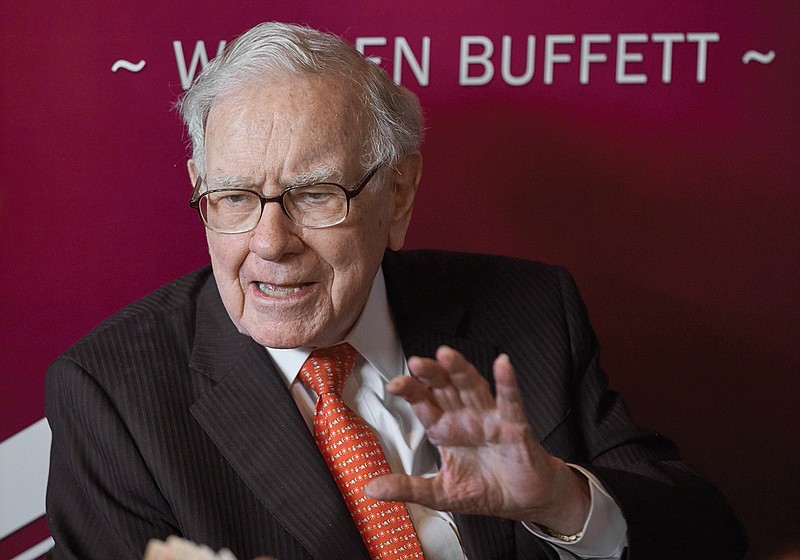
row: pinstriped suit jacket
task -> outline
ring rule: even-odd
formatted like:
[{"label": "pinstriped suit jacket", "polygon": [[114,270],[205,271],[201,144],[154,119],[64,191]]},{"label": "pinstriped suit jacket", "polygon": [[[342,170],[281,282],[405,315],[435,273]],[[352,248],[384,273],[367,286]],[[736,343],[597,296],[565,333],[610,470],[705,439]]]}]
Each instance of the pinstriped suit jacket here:
[{"label": "pinstriped suit jacket", "polygon": [[[228,547],[242,560],[268,553],[280,559],[350,560],[367,558],[348,511],[289,392],[264,349],[236,329],[225,312],[208,266],[164,287],[109,318],[52,364],[46,382],[47,415],[54,434],[46,513],[56,544],[51,556],[57,559],[140,559],[148,538],[178,534],[215,548]],[[598,348],[577,290],[565,270],[507,258],[435,252],[387,253],[383,264],[389,299],[405,353],[430,356],[443,343],[462,351],[487,377],[496,354],[507,351],[516,367],[528,417],[536,436],[551,453],[591,469],[615,497],[629,522],[630,559],[741,558],[745,545],[738,524],[719,493],[680,464],[672,443],[633,425],[620,398],[608,389],[598,362]],[[552,551],[516,523],[496,518],[456,515],[456,521],[470,560],[555,558]]]}]

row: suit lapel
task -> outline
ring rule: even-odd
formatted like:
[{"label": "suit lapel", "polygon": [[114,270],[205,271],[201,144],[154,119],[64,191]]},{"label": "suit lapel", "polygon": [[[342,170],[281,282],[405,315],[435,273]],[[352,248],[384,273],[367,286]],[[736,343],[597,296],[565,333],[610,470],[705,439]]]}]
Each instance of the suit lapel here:
[{"label": "suit lapel", "polygon": [[446,281],[437,281],[426,276],[427,271],[420,272],[419,268],[405,264],[399,254],[387,252],[384,259],[384,267],[388,299],[406,357],[413,356],[434,357],[437,348],[443,345],[450,346],[463,354],[490,383],[493,389],[492,364],[500,350],[493,344],[462,335],[460,327],[468,312],[462,304],[450,297]]},{"label": "suit lapel", "polygon": [[230,321],[218,295],[216,286],[212,281],[204,287],[198,301],[198,317],[195,342],[190,364],[204,379],[197,382],[198,386],[211,385],[209,389],[199,395],[191,410],[194,416],[242,479],[275,518],[316,558],[333,560],[339,558],[367,558],[365,550],[342,498],[284,381],[264,349],[248,337],[238,333]]}]

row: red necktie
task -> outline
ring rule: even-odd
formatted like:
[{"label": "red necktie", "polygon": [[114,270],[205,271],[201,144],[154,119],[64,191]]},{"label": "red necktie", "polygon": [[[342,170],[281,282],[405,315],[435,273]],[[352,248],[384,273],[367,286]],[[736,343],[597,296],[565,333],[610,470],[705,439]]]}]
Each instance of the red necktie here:
[{"label": "red necktie", "polygon": [[362,538],[373,560],[423,559],[423,553],[404,503],[379,501],[364,495],[363,488],[371,479],[391,472],[379,443],[369,426],[341,400],[341,393],[348,376],[352,373],[357,355],[356,350],[346,342],[335,346],[314,351],[301,367],[300,378],[318,395],[314,416],[314,435],[316,443],[333,475]]}]

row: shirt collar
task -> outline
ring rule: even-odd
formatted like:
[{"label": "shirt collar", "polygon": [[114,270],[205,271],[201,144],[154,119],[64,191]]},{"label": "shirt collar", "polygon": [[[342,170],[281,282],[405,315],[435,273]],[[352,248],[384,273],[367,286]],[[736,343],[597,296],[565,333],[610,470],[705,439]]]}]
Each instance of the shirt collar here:
[{"label": "shirt collar", "polygon": [[[389,307],[383,271],[379,269],[373,281],[367,301],[357,321],[343,341],[351,344],[367,362],[372,365],[386,382],[396,376],[403,374],[405,366],[402,348]],[[267,351],[270,355],[289,386],[294,382],[301,367],[313,348],[276,349],[267,347]]]}]

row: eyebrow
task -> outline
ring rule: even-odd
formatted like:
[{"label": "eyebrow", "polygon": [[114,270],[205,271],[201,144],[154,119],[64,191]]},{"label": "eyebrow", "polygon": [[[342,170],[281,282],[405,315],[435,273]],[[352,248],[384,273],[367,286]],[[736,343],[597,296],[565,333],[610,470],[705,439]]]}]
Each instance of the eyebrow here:
[{"label": "eyebrow", "polygon": [[336,183],[341,182],[343,175],[341,172],[331,165],[321,165],[312,169],[295,174],[286,186],[293,186],[308,185],[317,183],[330,182]]},{"label": "eyebrow", "polygon": [[249,188],[254,183],[247,178],[232,176],[234,175],[218,175],[211,178],[206,178],[207,187],[216,189],[225,188]]},{"label": "eyebrow", "polygon": [[[339,170],[330,165],[321,165],[314,168],[293,175],[290,180],[285,183],[284,188],[328,182],[338,183],[342,181],[343,175]],[[206,180],[207,186],[214,189],[235,188],[251,190],[257,191],[261,189],[262,181],[248,177],[244,177],[227,174],[220,174]]]}]

